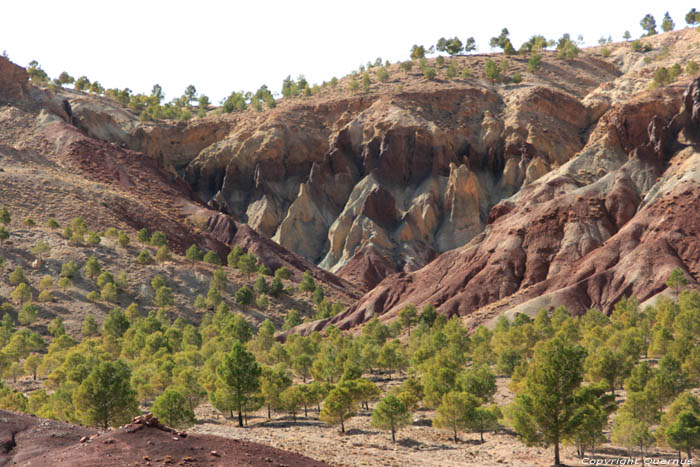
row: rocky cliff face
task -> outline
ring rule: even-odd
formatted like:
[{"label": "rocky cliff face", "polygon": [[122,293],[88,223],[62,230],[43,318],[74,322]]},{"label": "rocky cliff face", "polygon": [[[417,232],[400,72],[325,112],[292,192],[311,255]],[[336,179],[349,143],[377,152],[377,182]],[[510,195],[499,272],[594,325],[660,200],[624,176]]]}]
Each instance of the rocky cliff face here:
[{"label": "rocky cliff face", "polygon": [[[665,283],[672,268],[680,267],[695,287],[700,273],[700,222],[694,213],[700,206],[700,119],[700,78],[696,78],[684,89],[676,86],[638,96],[630,102],[612,107],[601,119],[583,150],[567,163],[537,180],[491,210],[485,230],[465,246],[444,254],[424,268],[412,274],[390,276],[359,301],[355,307],[332,321],[344,329],[378,315],[388,320],[407,304],[434,304],[441,313],[466,316],[473,324],[491,320],[503,313],[525,312],[533,315],[541,309],[563,305],[577,314],[594,306],[608,312],[622,296],[634,295],[643,301],[652,299],[666,288]],[[329,323],[315,323],[319,328]]]},{"label": "rocky cliff face", "polygon": [[580,101],[583,96],[604,81],[615,79],[616,71],[604,62],[590,61],[582,74],[581,84],[566,87],[565,83],[520,85],[501,87],[466,82],[440,83],[427,90],[420,86],[399,92],[295,104],[251,121],[240,121],[226,138],[205,149],[186,167],[185,178],[203,200],[245,222],[283,246],[368,290],[390,271],[415,271],[442,253],[466,244],[484,229],[490,207],[564,163],[585,145],[582,137],[597,117],[597,109]]}]

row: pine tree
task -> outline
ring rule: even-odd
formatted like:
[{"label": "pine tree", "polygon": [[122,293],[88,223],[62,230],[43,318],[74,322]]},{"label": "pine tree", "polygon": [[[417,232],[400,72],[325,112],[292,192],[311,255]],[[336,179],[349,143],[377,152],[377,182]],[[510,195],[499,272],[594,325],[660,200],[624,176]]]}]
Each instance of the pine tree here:
[{"label": "pine tree", "polygon": [[357,407],[357,402],[348,388],[340,386],[332,390],[325,399],[319,418],[326,423],[333,426],[337,425],[341,425],[341,432],[344,433],[345,429],[344,423],[350,418],[356,415]]},{"label": "pine tree", "polygon": [[586,352],[581,346],[567,343],[562,337],[556,337],[537,347],[524,381],[524,388],[516,399],[514,407],[514,427],[520,438],[524,440],[528,445],[540,443],[547,445],[554,445],[554,465],[560,466],[559,446],[561,441],[575,430],[575,422],[574,415],[577,408],[577,402],[574,395],[582,380],[583,374],[583,363]]},{"label": "pine tree", "polygon": [[462,430],[468,427],[470,421],[473,417],[473,412],[479,404],[478,399],[472,395],[466,392],[450,391],[442,396],[441,404],[437,408],[437,413],[433,423],[436,427],[450,429],[453,433],[454,442],[458,442],[458,431]]},{"label": "pine tree", "polygon": [[73,402],[81,420],[88,425],[97,425],[105,429],[111,426],[117,426],[131,420],[132,416],[138,413],[138,403],[136,397],[136,392],[132,389],[130,384],[131,372],[126,364],[121,360],[104,362],[98,364],[75,390],[73,394]]},{"label": "pine tree", "polygon": [[188,404],[185,398],[178,390],[172,389],[168,389],[156,398],[153,404],[152,411],[155,416],[167,426],[179,429],[187,428],[193,425],[196,421],[195,414]]},{"label": "pine tree", "polygon": [[260,387],[260,381],[261,369],[257,363],[253,354],[246,349],[240,341],[235,341],[230,353],[224,355],[216,370],[217,379],[216,384],[217,391],[212,399],[213,405],[221,410],[237,410],[239,426],[243,427],[243,410],[248,400]]},{"label": "pine tree", "polygon": [[666,32],[672,31],[675,27],[675,23],[674,22],[670,16],[668,11],[667,11],[664,16],[662,23],[662,29],[665,33]]},{"label": "pine tree", "polygon": [[403,401],[394,395],[387,395],[376,406],[372,413],[372,426],[382,429],[390,431],[392,436],[392,442],[396,443],[396,432],[401,428],[410,424],[412,415]]}]

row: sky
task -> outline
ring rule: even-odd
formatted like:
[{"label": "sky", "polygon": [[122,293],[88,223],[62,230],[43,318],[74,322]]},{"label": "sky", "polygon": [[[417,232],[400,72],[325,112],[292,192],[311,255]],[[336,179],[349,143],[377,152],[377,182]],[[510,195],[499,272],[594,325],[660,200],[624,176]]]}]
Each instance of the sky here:
[{"label": "sky", "polygon": [[75,0],[69,2],[4,0],[1,13],[0,46],[14,63],[24,66],[36,59],[52,79],[65,70],[76,78],[85,74],[91,81],[96,79],[106,88],[129,88],[135,92],[149,93],[155,83],[161,84],[168,100],[181,95],[189,83],[216,103],[234,91],[254,91],[262,84],[279,93],[284,77],[303,74],[312,84],[343,76],[378,57],[393,62],[408,59],[412,44],[433,45],[441,37],[475,37],[479,52],[491,52],[487,41],[507,26],[515,48],[535,33],[555,39],[568,32],[573,39],[582,34],[586,45],[595,45],[601,36],[611,36],[617,42],[628,29],[635,38],[641,36],[640,19],[647,13],[654,14],[659,30],[664,13],[668,10],[678,29],[686,27],[684,16],[693,7],[700,8],[696,0],[650,1],[584,1],[497,2],[384,0],[322,1],[196,1],[122,0],[118,2]]}]

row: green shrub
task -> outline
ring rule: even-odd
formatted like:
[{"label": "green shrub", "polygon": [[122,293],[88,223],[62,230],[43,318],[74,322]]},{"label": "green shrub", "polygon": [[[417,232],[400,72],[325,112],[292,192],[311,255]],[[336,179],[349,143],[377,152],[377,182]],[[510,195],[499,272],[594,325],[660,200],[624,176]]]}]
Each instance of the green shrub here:
[{"label": "green shrub", "polygon": [[113,227],[110,227],[105,230],[105,236],[109,237],[110,238],[116,238],[118,237],[118,233],[117,229]]},{"label": "green shrub", "polygon": [[99,301],[101,297],[100,294],[95,291],[90,291],[86,296],[87,300],[92,301]]},{"label": "green shrub", "polygon": [[698,64],[698,63],[691,59],[687,62],[686,67],[686,73],[690,74],[694,74],[697,73],[700,68]]},{"label": "green shrub", "polygon": [[117,299],[117,288],[115,284],[111,282],[105,284],[101,291],[100,297],[101,295],[102,300],[115,303]]},{"label": "green shrub", "polygon": [[401,62],[399,66],[401,70],[406,71],[404,72],[409,72],[411,71],[413,66],[413,62],[409,60],[410,61],[407,61]]},{"label": "green shrub", "polygon": [[512,79],[514,83],[518,83],[522,82],[522,77],[520,71],[516,70],[513,74],[513,75]]},{"label": "green shrub", "polygon": [[235,296],[236,303],[240,305],[248,305],[252,303],[253,296],[253,292],[247,286],[243,286],[236,291]]},{"label": "green shrub", "polygon": [[26,303],[21,309],[18,314],[18,320],[21,324],[25,325],[29,325],[35,322],[37,318],[38,314],[38,309],[36,305],[30,303]]},{"label": "green shrub", "polygon": [[269,302],[268,298],[264,295],[261,295],[256,298],[256,304],[258,308],[262,310],[266,310],[269,306]]},{"label": "green shrub", "polygon": [[143,244],[148,244],[150,241],[151,237],[150,233],[147,228],[143,228],[137,232],[137,240]]},{"label": "green shrub", "polygon": [[37,287],[41,290],[46,290],[52,287],[53,287],[53,278],[49,275],[44,275],[40,281],[39,283],[39,287]]},{"label": "green shrub", "polygon": [[31,217],[27,217],[23,222],[25,226],[30,227],[35,226],[36,224],[36,223]]},{"label": "green shrub", "polygon": [[130,241],[129,237],[122,231],[118,231],[117,241],[119,246],[123,248],[125,248],[129,245]]},{"label": "green shrub", "polygon": [[32,294],[31,290],[27,284],[23,282],[18,285],[13,291],[10,295],[10,297],[15,303],[20,304],[27,302],[32,300]]},{"label": "green shrub", "polygon": [[451,62],[446,71],[446,77],[451,79],[456,77],[457,71],[456,66],[454,62]]},{"label": "green shrub", "polygon": [[138,256],[136,260],[138,263],[143,265],[150,264],[154,261],[153,260],[149,253],[146,249],[143,249]]},{"label": "green shrub", "polygon": [[495,82],[500,79],[500,72],[498,64],[493,60],[489,58],[485,64],[485,72],[486,76],[490,81]]},{"label": "green shrub", "polygon": [[470,68],[466,67],[460,73],[462,79],[468,79],[472,78],[473,74],[472,70]]},{"label": "green shrub", "polygon": [[287,269],[284,265],[275,271],[274,276],[277,278],[284,279],[282,280],[287,280],[291,278],[291,273],[288,268]]},{"label": "green shrub", "polygon": [[114,278],[112,273],[108,271],[103,271],[98,277],[96,282],[97,286],[101,288],[103,287],[108,283],[112,283],[114,282]]},{"label": "green shrub", "polygon": [[37,301],[42,302],[52,302],[54,298],[50,290],[44,290],[39,293],[39,294],[37,298]]},{"label": "green shrub", "polygon": [[160,231],[155,231],[151,236],[150,241],[151,245],[156,246],[164,246],[168,244],[167,236],[164,233]]},{"label": "green shrub", "polygon": [[219,265],[223,264],[222,263],[221,259],[218,254],[213,251],[208,251],[204,256],[203,261],[208,264]]},{"label": "green shrub", "polygon": [[431,81],[435,79],[437,75],[437,72],[435,68],[433,68],[425,67],[423,70],[423,74],[426,79]]},{"label": "green shrub", "polygon": [[162,245],[158,250],[155,256],[155,260],[158,262],[162,262],[170,260],[172,256],[171,255],[169,248],[167,245]]},{"label": "green shrub", "polygon": [[11,285],[17,285],[21,283],[28,283],[27,279],[22,267],[18,265],[14,270],[9,276],[9,281]]},{"label": "green shrub", "polygon": [[87,235],[86,243],[90,246],[96,246],[100,244],[101,240],[100,236],[95,232],[90,231]]},{"label": "green shrub", "polygon": [[50,218],[47,222],[46,224],[48,228],[55,229],[56,229],[60,228],[60,224],[53,218]]},{"label": "green shrub", "polygon": [[608,47],[604,47],[601,51],[601,55],[604,57],[609,57],[611,54],[611,49]]}]

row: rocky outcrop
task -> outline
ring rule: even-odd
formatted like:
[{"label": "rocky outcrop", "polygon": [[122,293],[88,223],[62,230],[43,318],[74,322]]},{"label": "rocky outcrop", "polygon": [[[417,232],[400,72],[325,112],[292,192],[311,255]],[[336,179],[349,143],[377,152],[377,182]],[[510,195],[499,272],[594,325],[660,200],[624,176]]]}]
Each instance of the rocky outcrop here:
[{"label": "rocky outcrop", "polygon": [[[579,97],[568,88],[536,84],[504,88],[463,85],[390,95],[370,95],[342,101],[343,113],[330,101],[323,110],[301,104],[274,112],[255,127],[241,123],[223,140],[204,149],[187,167],[186,178],[200,197],[219,210],[229,213],[288,249],[333,272],[348,274],[364,289],[372,288],[383,272],[394,270],[415,271],[440,254],[465,244],[483,231],[491,207],[565,162],[585,145],[582,135],[595,120],[580,98],[603,80],[616,76],[605,66],[594,67],[598,80],[579,89]],[[365,275],[356,268],[363,263],[371,269]]]},{"label": "rocky outcrop", "polygon": [[4,57],[0,56],[0,103],[12,102],[24,98],[27,94],[29,89],[28,74],[25,69],[16,65]]},{"label": "rocky outcrop", "polygon": [[644,302],[662,292],[669,273],[675,267],[681,267],[694,286],[700,275],[700,220],[689,214],[700,208],[700,155],[696,114],[700,100],[700,81],[698,77],[684,91],[677,87],[644,94],[623,105],[614,106],[602,117],[582,151],[568,162],[521,189],[517,194],[492,208],[484,231],[461,248],[445,253],[425,267],[411,274],[395,274],[384,280],[347,312],[317,326],[331,322],[342,328],[349,328],[374,316],[390,319],[409,302],[419,306],[432,302],[444,314],[467,316],[474,325],[504,313],[524,312],[534,314],[540,309],[563,305],[576,314],[595,306],[607,313],[622,296],[633,294]]}]

